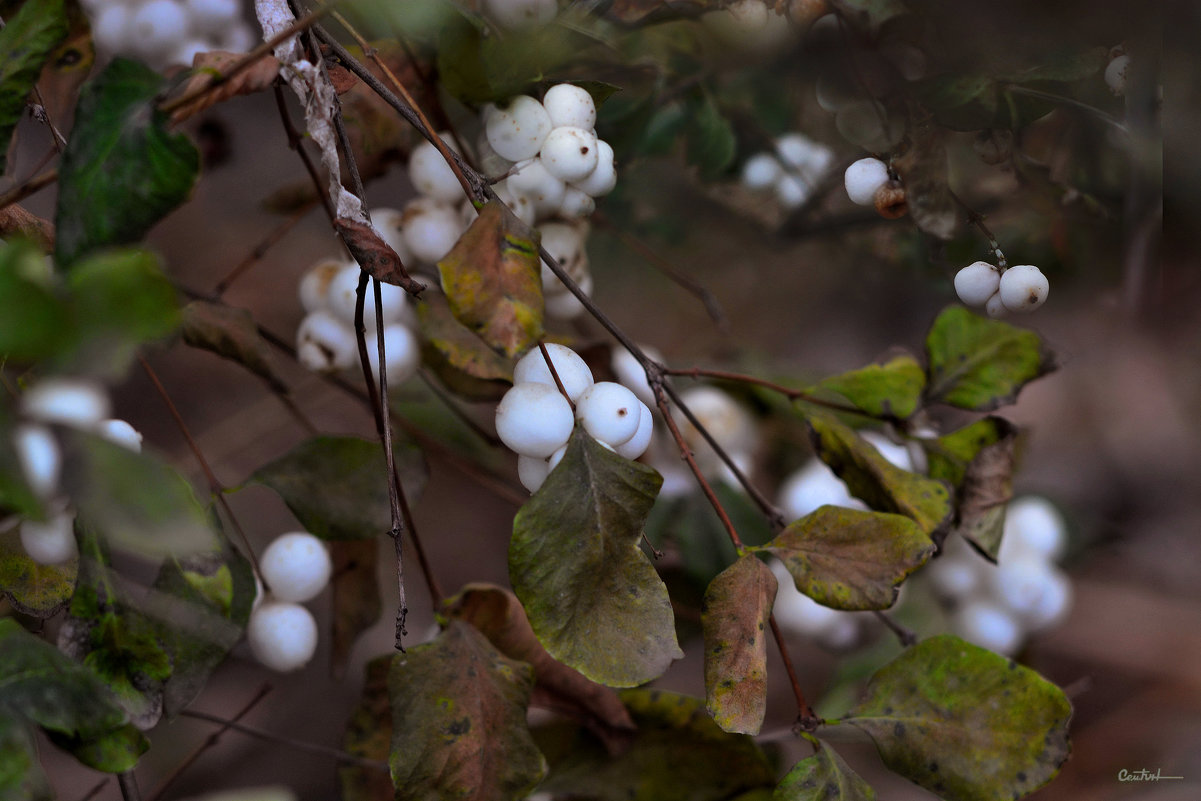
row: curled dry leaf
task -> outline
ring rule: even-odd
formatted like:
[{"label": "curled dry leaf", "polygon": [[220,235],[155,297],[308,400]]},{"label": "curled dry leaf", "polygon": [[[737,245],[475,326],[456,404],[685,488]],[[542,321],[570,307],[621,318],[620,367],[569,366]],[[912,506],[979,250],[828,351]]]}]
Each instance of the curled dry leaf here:
[{"label": "curled dry leaf", "polygon": [[9,238],[13,236],[22,236],[29,239],[45,252],[53,251],[55,240],[55,229],[53,223],[28,211],[18,204],[12,204],[0,210],[0,237]]},{"label": "curled dry leaf", "polygon": [[[269,88],[279,73],[280,63],[271,55],[264,55],[245,69],[175,110],[171,118],[172,123],[178,123],[216,104],[237,96],[249,94]],[[184,86],[181,97],[208,85],[225,74],[246,55],[215,50],[196,54],[193,61],[194,74]]]},{"label": "curled dry leaf", "polygon": [[399,286],[414,296],[419,296],[426,286],[410,276],[396,253],[368,223],[346,218],[338,218],[335,224],[347,247],[360,266],[373,277],[382,282]]}]

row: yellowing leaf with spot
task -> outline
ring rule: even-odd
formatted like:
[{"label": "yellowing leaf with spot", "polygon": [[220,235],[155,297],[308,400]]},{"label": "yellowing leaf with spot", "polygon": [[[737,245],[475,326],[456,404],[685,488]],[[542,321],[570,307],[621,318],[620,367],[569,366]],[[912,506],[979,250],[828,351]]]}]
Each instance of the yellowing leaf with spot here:
[{"label": "yellowing leaf with spot", "polygon": [[715,578],[705,592],[702,613],[704,640],[704,674],[708,709],[717,724],[725,731],[754,735],[760,731],[766,711],[767,691],[766,655],[766,633],[777,588],[775,576],[767,566],[752,554],[742,557]]},{"label": "yellowing leaf with spot", "polygon": [[537,235],[498,201],[490,201],[448,254],[438,263],[442,286],[455,318],[479,335],[489,346],[511,357],[527,349],[542,336],[543,305]]},{"label": "yellowing leaf with spot", "polygon": [[829,745],[813,738],[812,742],[818,745],[816,753],[809,757],[796,763],[777,787],[773,796],[774,801],[876,801],[876,793],[859,775],[855,773]]}]

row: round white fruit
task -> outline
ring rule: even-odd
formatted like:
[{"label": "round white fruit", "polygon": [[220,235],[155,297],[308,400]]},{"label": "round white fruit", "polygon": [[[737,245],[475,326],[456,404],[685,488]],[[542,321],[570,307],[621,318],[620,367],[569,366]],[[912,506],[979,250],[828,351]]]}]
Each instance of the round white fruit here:
[{"label": "round white fruit", "polygon": [[1042,305],[1046,301],[1049,290],[1049,282],[1039,268],[1033,265],[1017,265],[1009,268],[1000,278],[999,291],[1001,301],[1007,310],[1014,312],[1030,312]]},{"label": "round white fruit", "polygon": [[357,343],[355,335],[351,328],[328,311],[317,311],[309,314],[302,320],[297,332],[297,356],[300,363],[308,369],[320,372],[326,372],[350,367],[355,363],[357,356]]},{"label": "round white fruit", "polygon": [[22,397],[22,411],[30,418],[44,422],[56,423],[89,429],[110,416],[110,404],[107,394],[102,386],[94,382],[75,378],[46,378],[31,386]]},{"label": "round white fruit", "polygon": [[272,593],[278,600],[300,603],[316,597],[328,584],[332,571],[332,564],[327,548],[321,540],[308,532],[293,532],[279,536],[269,544],[260,557],[260,571]]},{"label": "round white fruit", "polygon": [[346,262],[333,259],[325,259],[310,267],[303,275],[300,281],[298,290],[302,308],[307,312],[311,312],[329,308],[329,288],[335,276],[346,266]]},{"label": "round white fruit", "polygon": [[999,319],[1008,315],[1008,310],[1002,301],[1001,294],[999,290],[987,299],[984,309],[988,317],[995,319]]},{"label": "round white fruit", "polygon": [[519,455],[541,458],[547,458],[570,439],[575,420],[569,401],[553,386],[534,383],[519,383],[508,390],[498,405],[495,422],[497,433],[504,444]]},{"label": "round white fruit", "polygon": [[[578,401],[580,397],[594,382],[592,373],[586,362],[570,348],[556,343],[547,343],[545,347],[563,388],[572,402]],[[514,384],[535,383],[556,387],[554,377],[540,348],[534,347],[514,365]]]},{"label": "round white fruit", "polygon": [[782,174],[782,167],[775,157],[767,153],[760,153],[751,157],[744,163],[741,175],[741,181],[746,188],[753,190],[764,190],[773,186]]},{"label": "round white fruit", "polygon": [[[450,203],[458,201],[463,196],[463,190],[453,171],[434,144],[424,140],[413,149],[409,159],[408,170],[410,180],[415,189],[422,194],[440,201]],[[457,152],[449,133],[441,133],[441,137],[451,150]]]},{"label": "round white fruit", "polygon": [[562,203],[567,187],[565,183],[549,173],[540,158],[533,158],[522,162],[514,167],[506,181],[507,186],[514,194],[527,197],[533,202],[536,212],[541,215],[554,213]]},{"label": "round white fruit", "polygon": [[[329,311],[347,326],[353,328],[357,301],[357,292],[361,271],[357,263],[351,262],[343,265],[327,286],[327,301]],[[380,296],[383,322],[385,326],[399,322],[404,316],[408,301],[404,290],[397,286],[380,282]],[[363,321],[369,341],[374,339],[377,312],[373,282],[369,279],[365,288]]]},{"label": "round white fruit", "polygon": [[996,266],[984,261],[978,261],[959,270],[954,278],[954,286],[956,293],[962,302],[969,306],[980,307],[984,306],[997,291],[1000,285],[1001,275]]},{"label": "round white fruit", "polygon": [[781,561],[772,559],[769,565],[777,581],[777,589],[773,612],[779,625],[787,631],[806,636],[818,636],[835,627],[840,616],[839,611],[821,605],[797,590],[795,580]]},{"label": "round white fruit", "polygon": [[[564,287],[563,291],[549,291],[544,294],[545,313],[548,318],[558,320],[568,320],[578,316],[585,311],[585,307],[579,299]],[[593,286],[591,275],[586,274],[575,282],[586,296],[590,297]],[[562,287],[563,285],[556,278],[555,285]]]},{"label": "round white fruit", "polygon": [[1125,94],[1131,62],[1131,56],[1123,54],[1112,59],[1108,64],[1105,70],[1104,77],[1106,82],[1115,96],[1121,96]]},{"label": "round white fruit", "polygon": [[565,182],[575,182],[584,179],[596,168],[598,161],[598,141],[595,133],[586,129],[568,126],[551,129],[540,150],[540,158],[547,172]]},{"label": "round white fruit", "polygon": [[1003,561],[1028,556],[1036,556],[1048,561],[1058,560],[1063,554],[1067,545],[1067,526],[1057,508],[1049,501],[1039,496],[1023,496],[1012,501],[1007,507],[999,559]]},{"label": "round white fruit", "polygon": [[595,211],[596,205],[594,198],[587,193],[573,186],[567,186],[563,201],[558,211],[559,215],[565,219],[574,220],[586,217]]},{"label": "round white fruit", "polygon": [[60,564],[69,560],[76,556],[78,551],[74,533],[75,514],[70,511],[62,511],[41,522],[30,520],[23,520],[20,525],[20,541],[28,556],[37,563],[47,565]]},{"label": "round white fruit", "polygon": [[597,162],[595,168],[584,178],[573,182],[572,186],[594,198],[609,194],[615,188],[617,181],[617,176],[612,148],[606,141],[597,139]]},{"label": "round white fruit", "polygon": [[133,452],[141,452],[143,437],[130,423],[121,419],[108,419],[98,423],[95,430],[98,435],[110,442]]},{"label": "round white fruit", "polygon": [[[729,395],[716,387],[698,386],[685,390],[680,397],[682,401],[718,444],[729,453],[754,451],[758,444],[758,436],[753,418],[742,406]],[[678,408],[673,410],[683,437],[690,448],[700,456],[705,454],[715,455],[701,434]]]},{"label": "round white fruit", "polygon": [[[584,233],[579,225],[557,222],[548,222],[539,226],[542,246],[564,271],[578,283],[580,277],[587,273],[588,265]],[[544,260],[541,265],[542,278],[544,290],[551,293],[565,291],[565,287],[557,278]]]},{"label": "round white fruit", "polygon": [[417,198],[406,205],[402,217],[403,241],[417,261],[432,266],[449,253],[465,229],[461,219],[454,207],[428,198]]},{"label": "round white fruit", "polygon": [[597,110],[591,95],[584,89],[571,84],[563,83],[552,87],[545,93],[542,103],[554,128],[566,126],[590,130],[596,126]]},{"label": "round white fruit", "polygon": [[914,467],[909,450],[906,446],[894,442],[878,431],[865,431],[861,433],[863,439],[873,446],[890,464],[903,470],[912,471]]},{"label": "round white fruit", "polygon": [[873,206],[876,191],[889,180],[888,168],[884,162],[876,158],[868,157],[853,162],[847,169],[844,176],[845,187],[849,198],[858,205]]},{"label": "round white fruit", "polygon": [[982,582],[981,572],[970,555],[964,558],[948,554],[931,561],[923,573],[928,579],[935,593],[945,600],[958,601],[969,597],[976,593]]},{"label": "round white fruit", "polygon": [[96,47],[102,54],[112,54],[123,53],[128,49],[134,10],[122,4],[104,2],[95,12],[91,19],[92,36]]},{"label": "round white fruit", "polygon": [[1023,630],[1013,615],[997,604],[984,600],[976,600],[968,603],[955,612],[951,620],[951,627],[954,632],[969,642],[1003,655],[1012,655],[1020,648],[1023,637]]},{"label": "round white fruit", "polygon": [[537,212],[535,204],[532,198],[512,192],[506,179],[494,185],[494,190],[498,198],[509,207],[516,217],[529,225],[533,225],[537,218]]},{"label": "round white fruit", "polygon": [[863,503],[851,495],[845,483],[826,465],[818,459],[812,459],[801,468],[789,476],[781,485],[778,496],[778,503],[789,520],[799,519],[825,505],[856,509],[867,509]]},{"label": "round white fruit", "polygon": [[309,610],[299,604],[275,600],[266,600],[251,612],[246,631],[247,640],[253,654],[260,663],[273,670],[286,672],[302,668],[315,654],[318,637],[318,630],[316,622]]},{"label": "round white fruit", "polygon": [[551,469],[547,459],[518,455],[518,477],[520,482],[531,494],[537,491],[545,481]]},{"label": "round white fruit", "polygon": [[497,179],[503,176],[514,166],[513,162],[500,156],[492,147],[488,140],[486,131],[481,131],[476,141],[477,162],[484,175],[491,179]]},{"label": "round white fruit", "polygon": [[188,13],[181,4],[172,0],[150,0],[135,12],[131,21],[128,42],[142,53],[149,54],[159,54],[171,52],[185,40],[189,31],[189,22]]},{"label": "round white fruit", "polygon": [[403,264],[407,266],[413,261],[413,255],[404,241],[403,232],[403,211],[392,208],[376,208],[371,213],[371,220],[376,231],[395,252]]},{"label": "round white fruit", "polygon": [[638,431],[644,406],[629,389],[615,382],[601,381],[587,388],[580,396],[576,408],[576,415],[584,429],[595,439],[614,448],[630,440]]},{"label": "round white fruit", "polygon": [[43,499],[51,496],[57,491],[62,462],[61,452],[52,431],[44,426],[32,424],[22,424],[13,431],[13,446],[27,483],[34,494]]},{"label": "round white fruit", "polygon": [[614,447],[614,451],[624,458],[632,460],[638,459],[649,447],[653,434],[653,417],[650,408],[639,399],[641,410],[638,427],[635,433],[629,440]]},{"label": "round white fruit", "polygon": [[[420,344],[415,334],[406,326],[399,322],[385,327],[383,332],[385,355],[386,377],[390,387],[395,386],[407,380],[416,372],[420,364]],[[372,370],[378,380],[379,366],[378,348],[374,331],[368,332],[367,345],[368,360]]]},{"label": "round white fruit", "polygon": [[494,152],[503,158],[515,163],[537,156],[553,126],[545,109],[539,101],[530,96],[519,95],[510,99],[505,106],[494,107],[487,115],[485,121],[485,130],[488,141]]},{"label": "round white fruit", "polygon": [[[645,404],[652,406],[656,406],[656,399],[647,379],[645,371],[634,355],[620,345],[615,345],[611,353],[610,366],[619,382],[628,388]],[[660,363],[664,361],[661,352],[642,344],[641,348],[645,355],[655,361]]]}]

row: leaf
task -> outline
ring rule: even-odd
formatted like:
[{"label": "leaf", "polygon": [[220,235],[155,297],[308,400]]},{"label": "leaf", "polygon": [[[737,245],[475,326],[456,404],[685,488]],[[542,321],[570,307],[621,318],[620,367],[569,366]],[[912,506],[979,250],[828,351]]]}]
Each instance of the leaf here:
[{"label": "leaf", "polygon": [[[13,423],[5,406],[0,403],[0,507],[23,517],[37,521],[46,521],[47,515],[41,499],[30,487],[15,444]],[[0,315],[0,326],[4,318]],[[0,298],[4,294],[0,289]],[[24,547],[19,549],[24,554]]]},{"label": "leaf", "polygon": [[[365,667],[366,678],[360,700],[351,714],[343,740],[344,750],[357,756],[386,763],[389,757],[392,734],[392,719],[388,685],[388,678],[393,656],[387,655],[371,659]],[[392,801],[395,792],[389,773],[358,765],[345,764],[338,769],[342,801]]]},{"label": "leaf", "polygon": [[852,23],[871,31],[876,31],[887,21],[897,16],[906,14],[910,11],[902,0],[830,0],[830,5],[842,16]]},{"label": "leaf", "polygon": [[798,590],[825,606],[846,610],[876,610],[890,608],[896,599],[899,586],[909,574],[926,562],[936,549],[932,541],[913,520],[903,515],[864,511],[833,506],[823,506],[793,523],[763,549],[780,558],[793,576]]},{"label": "leaf", "polygon": [[902,514],[913,519],[927,536],[933,538],[949,523],[952,510],[947,484],[893,466],[853,430],[825,412],[811,412],[806,419],[815,453],[846,483],[851,493],[877,510]]},{"label": "leaf", "polygon": [[426,287],[410,277],[396,252],[384,240],[371,225],[364,222],[342,218],[334,220],[335,227],[352,256],[364,271],[381,282],[399,286],[414,294],[421,292]]},{"label": "leaf", "polygon": [[30,243],[19,240],[0,246],[0,357],[30,363],[57,355],[74,341],[74,326],[65,304],[55,294],[51,277],[42,254]]},{"label": "leaf", "polygon": [[703,700],[659,690],[637,689],[623,691],[620,695],[638,727],[628,748],[620,754],[612,757],[598,740],[574,723],[556,723],[535,729],[535,736],[551,766],[550,774],[538,790],[559,796],[597,801],[724,801],[746,792],[775,786],[775,768],[751,737],[723,732],[707,713]]},{"label": "leaf", "polygon": [[86,253],[108,245],[137,242],[153,224],[188,197],[199,168],[199,154],[185,135],[169,133],[166,116],[154,106],[163,85],[162,77],[138,62],[117,58],[82,88],[72,129],[59,172],[59,190],[55,221],[57,230],[56,261],[61,268],[68,268]]},{"label": "leaf", "polygon": [[919,439],[927,458],[927,473],[932,478],[945,480],[957,490],[962,486],[970,464],[983,448],[998,442],[1012,434],[1016,436],[1017,430],[1008,420],[991,415],[935,439]]},{"label": "leaf", "polygon": [[378,549],[378,542],[374,539],[358,541],[336,541],[329,544],[333,564],[332,583],[333,602],[331,656],[332,670],[336,678],[344,675],[351,651],[356,639],[380,618],[382,606],[376,572]]},{"label": "leaf", "polygon": [[670,600],[663,582],[639,547],[643,526],[663,479],[652,468],[623,458],[606,449],[577,427],[568,443],[564,457],[539,490],[517,511],[509,553],[510,580],[537,636],[550,655],[596,682],[612,686],[636,686],[660,675],[674,659],[683,657],[676,641]]},{"label": "leaf", "polygon": [[498,401],[511,384],[515,360],[500,355],[453,316],[445,298],[439,293],[427,293],[417,307],[419,325],[423,343],[422,359],[452,391],[468,399]]},{"label": "leaf", "polygon": [[17,716],[0,704],[0,797],[10,801],[52,801],[54,796],[39,762],[35,742],[29,730]]},{"label": "leaf", "polygon": [[[250,94],[270,88],[279,74],[280,64],[273,56],[263,56],[245,69],[228,79],[223,79],[219,85],[174,110],[171,117],[172,124],[176,124],[212,106],[238,96]],[[213,78],[220,76],[246,55],[242,53],[234,53],[218,50],[196,53],[192,64],[193,74],[178,92],[177,97],[182,97],[208,84]]]},{"label": "leaf", "polygon": [[1109,60],[1107,47],[1097,46],[1067,53],[1056,56],[1044,64],[1024,70],[1013,72],[1004,76],[1003,80],[1019,83],[1038,81],[1074,82],[1088,78],[1104,70]]},{"label": "leaf", "polygon": [[51,617],[66,607],[74,591],[78,570],[78,559],[73,559],[61,564],[48,565],[40,564],[29,557],[19,542],[18,528],[14,527],[0,535],[0,597],[7,597],[17,611],[23,614],[42,619]]},{"label": "leaf", "polygon": [[951,635],[940,635],[917,644],[877,672],[868,683],[864,700],[840,722],[852,724],[870,734],[887,767],[950,801],[1021,798],[1050,781],[1070,754],[1066,728],[1073,709],[1061,690],[1028,668]]},{"label": "leaf", "polygon": [[911,146],[906,152],[893,161],[893,166],[904,183],[908,210],[916,225],[925,233],[945,241],[953,238],[958,224],[958,209],[948,183],[948,161],[944,129],[924,121],[910,127]]},{"label": "leaf", "polygon": [[207,515],[197,500],[191,486],[178,472],[149,453],[135,453],[101,438],[81,431],[64,432],[69,455],[65,460],[64,483],[81,518],[103,535],[108,542],[148,557],[193,553],[211,548],[216,540]]},{"label": "leaf", "polygon": [[553,659],[537,640],[521,605],[516,596],[503,588],[487,584],[468,584],[458,595],[443,602],[440,615],[469,623],[484,635],[506,657],[531,664],[535,674],[534,703],[574,712],[592,732],[610,744],[611,749],[624,740],[621,735],[635,728],[629,714],[613,690],[590,680],[571,668]]},{"label": "leaf", "polygon": [[250,312],[243,309],[201,300],[192,302],[182,309],[181,334],[184,342],[193,347],[209,351],[239,364],[268,382],[274,391],[287,393],[287,388],[270,366],[269,347],[261,336]]},{"label": "leaf", "polygon": [[34,89],[42,70],[43,65],[59,42],[66,38],[68,27],[62,0],[43,0],[39,2],[22,4],[7,21],[0,33],[0,174],[7,170],[6,155],[12,135],[25,110],[27,99]]},{"label": "leaf", "polygon": [[1037,334],[1000,321],[987,319],[956,305],[946,308],[937,318],[927,336],[926,345],[928,379],[927,400],[976,411],[989,411],[1013,402],[1024,385],[1054,370],[1054,361]]},{"label": "leaf", "polygon": [[[386,534],[392,526],[386,462],[380,443],[353,437],[321,436],[307,440],[283,456],[259,468],[246,481],[268,487],[278,493],[308,533],[327,540],[371,539]],[[410,504],[419,495],[426,479],[427,472],[422,453],[414,446],[394,442],[397,469]]]},{"label": "leaf", "polygon": [[434,641],[394,656],[388,680],[393,716],[393,732],[389,764],[398,800],[469,798],[479,801],[525,798],[546,774],[546,762],[530,735],[525,718],[534,674],[529,665],[504,657],[480,633],[464,622],[452,621]]},{"label": "leaf", "polygon": [[737,148],[737,141],[731,124],[721,113],[713,99],[707,92],[695,96],[688,104],[687,121],[687,158],[689,163],[698,168],[702,177],[710,181],[721,175],[734,159]]},{"label": "leaf", "polygon": [[906,353],[895,356],[881,364],[871,364],[858,369],[823,379],[813,390],[827,390],[837,393],[848,400],[868,415],[876,417],[907,419],[918,409],[925,384],[924,371],[912,355]]},{"label": "leaf", "polygon": [[812,742],[817,743],[817,750],[813,755],[796,763],[778,785],[773,797],[774,801],[876,801],[876,793],[859,775],[855,773],[829,745],[813,738]]},{"label": "leaf", "polygon": [[97,676],[85,667],[75,664],[51,645],[26,632],[13,619],[0,619],[0,709],[5,712],[0,719],[7,717],[10,711],[36,724],[77,752],[86,765],[109,772],[120,772],[131,769],[149,744],[127,721],[127,716]]},{"label": "leaf", "polygon": [[484,205],[476,218],[451,250],[438,264],[442,286],[454,317],[474,332],[493,349],[509,357],[522,353],[542,336],[543,305],[537,234],[513,215],[503,203],[493,200]]},{"label": "leaf", "polygon": [[915,88],[919,99],[941,125],[956,131],[975,131],[989,127],[993,121],[998,109],[998,89],[996,80],[988,75],[955,72],[931,77],[920,81]]},{"label": "leaf", "polygon": [[766,711],[767,697],[766,633],[778,584],[770,568],[753,555],[749,554],[740,558],[715,578],[706,591],[702,608],[702,620],[704,632],[704,678],[707,698],[706,705],[715,722],[725,731],[754,735],[760,731]]}]

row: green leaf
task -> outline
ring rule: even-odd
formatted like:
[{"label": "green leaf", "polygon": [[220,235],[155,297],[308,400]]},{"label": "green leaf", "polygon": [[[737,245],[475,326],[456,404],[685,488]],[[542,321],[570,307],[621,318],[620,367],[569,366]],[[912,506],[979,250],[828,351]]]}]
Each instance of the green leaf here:
[{"label": "green leaf", "polygon": [[500,201],[492,200],[480,209],[477,217],[451,250],[438,264],[442,287],[454,317],[475,333],[489,346],[508,357],[513,357],[525,351],[543,335],[543,303],[537,233],[519,219]]},{"label": "green leaf", "polygon": [[919,439],[927,458],[927,473],[932,478],[944,480],[958,490],[962,486],[971,463],[983,449],[1017,433],[1012,423],[1000,417],[989,416],[935,439]]},{"label": "green leaf", "polygon": [[43,0],[21,4],[16,13],[5,21],[5,27],[0,32],[0,173],[7,171],[6,157],[12,135],[25,110],[27,99],[33,90],[41,73],[42,67],[56,46],[68,34],[68,24],[62,0]]},{"label": "green leaf", "polygon": [[551,656],[597,682],[613,686],[636,686],[660,675],[674,659],[683,657],[676,640],[671,607],[666,587],[639,546],[643,526],[663,479],[652,468],[623,458],[606,449],[577,427],[560,464],[516,515],[509,553],[509,570],[513,588],[525,608],[535,634]]},{"label": "green leaf", "polygon": [[876,31],[886,22],[895,17],[909,13],[909,9],[902,0],[830,0],[830,5],[850,22],[871,31]]},{"label": "green leaf", "polygon": [[760,731],[766,711],[767,697],[767,630],[778,584],[770,568],[751,553],[740,558],[714,579],[706,591],[702,608],[702,620],[704,635],[704,677],[708,710],[717,724],[725,731],[754,735]]},{"label": "green leaf", "polygon": [[511,385],[515,360],[503,356],[493,350],[478,336],[454,317],[444,296],[439,293],[427,293],[417,306],[418,317],[422,340],[422,360],[451,390],[468,399],[498,401]]},{"label": "green leaf", "polygon": [[194,301],[183,308],[181,314],[181,332],[184,342],[193,347],[209,351],[239,364],[265,380],[276,392],[287,392],[286,386],[278,377],[270,365],[269,346],[261,336],[250,312],[223,304],[204,301]]},{"label": "green leaf", "polygon": [[[256,470],[246,482],[264,485],[277,492],[307,531],[322,539],[335,540],[369,539],[385,535],[392,527],[386,461],[380,443],[353,437],[320,436],[306,441],[284,455]],[[417,447],[394,442],[397,469],[409,502],[413,503],[423,488],[427,473],[423,456]]]},{"label": "green leaf", "polygon": [[893,466],[869,443],[864,440],[852,429],[825,412],[811,412],[806,419],[815,452],[847,485],[851,493],[875,509],[904,515],[912,519],[927,536],[935,538],[950,521],[952,509],[949,490],[946,484]]},{"label": "green leaf", "polygon": [[1069,754],[1067,734],[1072,708],[1062,691],[1033,671],[1010,660],[951,635],[940,635],[917,644],[877,672],[868,684],[864,700],[839,723],[850,723],[871,735],[887,767],[950,801],[988,801],[1023,797],[1052,780]]},{"label": "green leaf", "polygon": [[42,728],[75,753],[87,765],[109,773],[130,770],[149,745],[139,732],[127,723],[127,716],[100,679],[89,669],[72,661],[49,644],[26,632],[13,619],[0,619],[0,707],[15,712]]},{"label": "green leaf", "polygon": [[20,543],[18,526],[0,534],[0,597],[7,597],[15,609],[23,614],[42,619],[51,617],[66,607],[74,591],[78,570],[78,559],[72,559],[61,564],[47,565],[38,563],[29,557]]},{"label": "green leaf", "polygon": [[188,197],[198,172],[199,153],[185,135],[169,133],[167,117],[155,107],[156,98],[165,86],[162,77],[139,62],[117,58],[82,88],[75,114],[75,122],[59,169],[59,190],[56,214],[56,261],[61,268],[68,268],[86,253],[108,245],[137,242],[153,224]]},{"label": "green leaf", "polygon": [[737,141],[731,123],[721,113],[713,99],[708,93],[700,93],[688,102],[687,129],[687,157],[689,164],[698,168],[702,177],[710,181],[721,175],[734,159],[737,149]]},{"label": "green leaf", "polygon": [[10,801],[52,801],[54,796],[38,759],[35,742],[28,729],[19,718],[0,703],[0,797]]},{"label": "green leaf", "polygon": [[859,369],[826,378],[813,388],[814,392],[825,390],[834,392],[845,398],[868,415],[883,418],[907,419],[918,409],[925,384],[924,370],[912,355],[906,353],[895,356],[882,364],[871,364]]},{"label": "green leaf", "polygon": [[934,543],[913,520],[903,515],[864,511],[826,505],[792,523],[764,549],[781,559],[795,580],[797,589],[824,606],[846,610],[874,610],[890,608],[895,602],[899,586],[907,576],[928,560],[935,550]]},{"label": "green leaf", "polygon": [[876,793],[859,775],[855,773],[829,745],[814,738],[810,740],[818,745],[813,755],[796,763],[777,787],[773,797],[774,801],[876,801]]},{"label": "green leaf", "polygon": [[926,347],[928,375],[927,400],[976,411],[989,411],[1013,402],[1025,384],[1054,370],[1053,359],[1036,333],[977,315],[960,306],[950,306],[939,315],[927,336]]},{"label": "green leaf", "polygon": [[393,716],[393,732],[389,762],[397,800],[468,798],[482,801],[525,798],[546,774],[546,763],[527,728],[526,715],[534,675],[529,665],[504,657],[473,626],[454,620],[434,641],[394,656],[388,680]]},{"label": "green leaf", "polygon": [[995,562],[999,553],[1007,505],[1012,498],[1012,479],[1015,468],[1015,449],[1018,432],[1017,428],[1004,419],[990,416],[948,435],[926,444],[930,459],[931,476],[936,472],[949,474],[957,480],[956,532],[973,544],[980,552]]},{"label": "green leaf", "polygon": [[74,339],[74,325],[66,305],[54,293],[52,276],[41,253],[29,242],[18,240],[6,245],[0,245],[0,356],[28,363],[52,357],[70,345]]},{"label": "green leaf", "polygon": [[996,81],[991,76],[957,72],[930,77],[919,82],[916,88],[920,100],[940,124],[956,131],[973,131],[982,129],[990,126],[996,114],[998,106],[998,90]]},{"label": "green leaf", "polygon": [[638,689],[622,691],[621,696],[638,728],[625,748],[611,755],[600,740],[576,723],[554,723],[535,730],[535,736],[552,768],[540,791],[595,801],[720,801],[775,784],[775,770],[762,750],[748,736],[723,732],[710,717],[702,700],[659,690]]},{"label": "green leaf", "polygon": [[210,549],[216,541],[208,516],[198,501],[190,484],[175,470],[150,453],[135,453],[84,431],[64,432],[69,457],[65,459],[64,483],[82,519],[112,544],[149,557],[191,553]]},{"label": "green leaf", "polygon": [[[344,749],[353,755],[386,763],[389,758],[392,734],[392,719],[388,685],[388,678],[393,656],[389,654],[369,660],[365,669],[366,677],[359,702],[352,711],[343,740]],[[386,772],[370,769],[364,766],[347,764],[338,769],[342,801],[379,801],[393,798],[394,790],[390,775]]]}]

